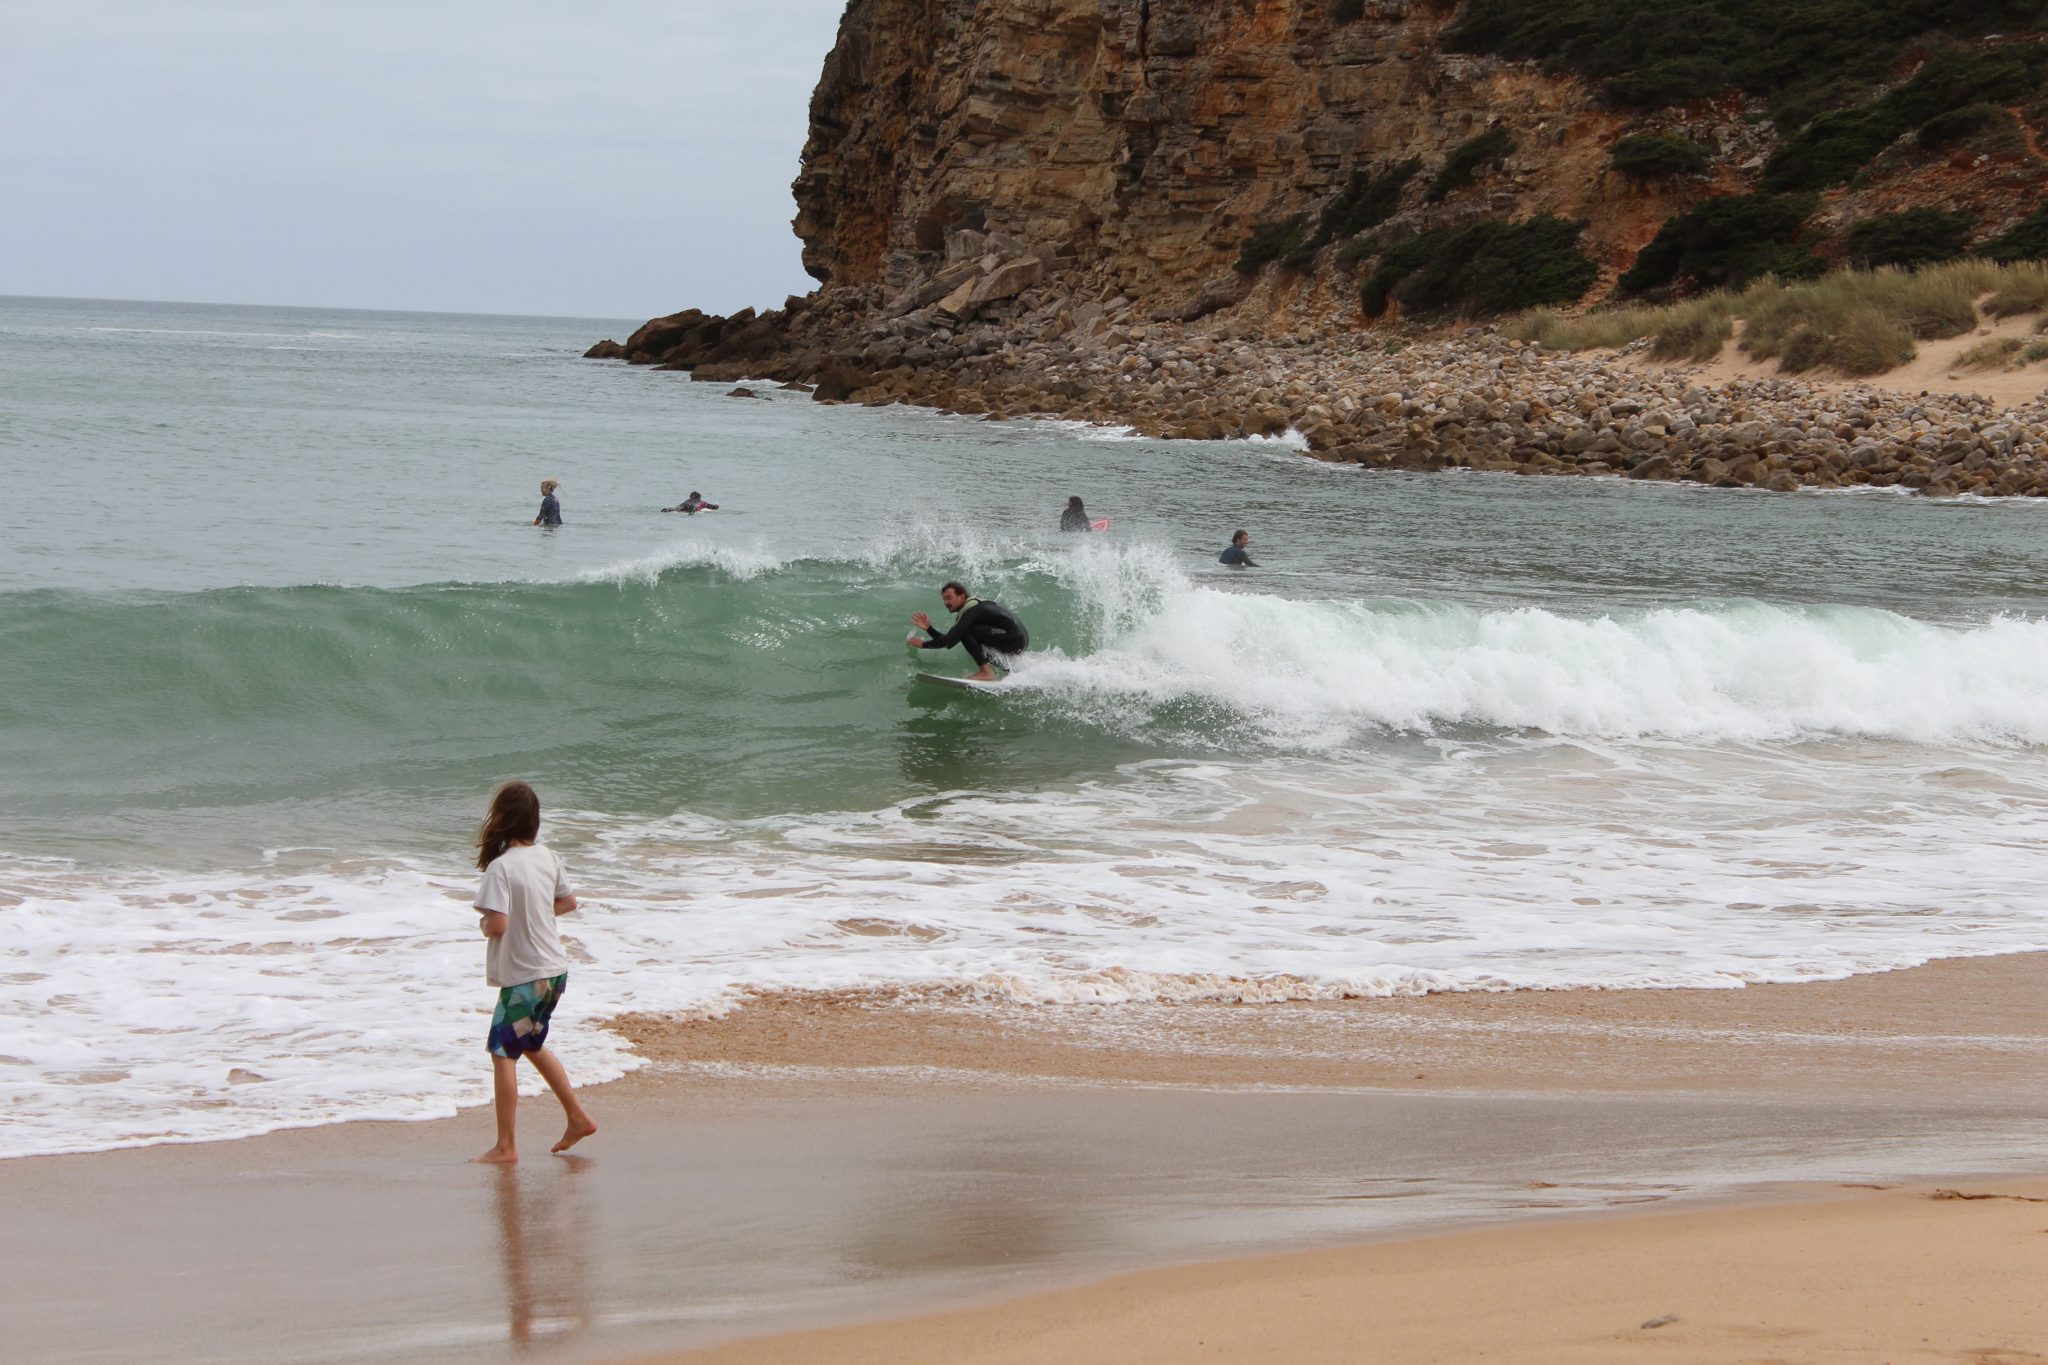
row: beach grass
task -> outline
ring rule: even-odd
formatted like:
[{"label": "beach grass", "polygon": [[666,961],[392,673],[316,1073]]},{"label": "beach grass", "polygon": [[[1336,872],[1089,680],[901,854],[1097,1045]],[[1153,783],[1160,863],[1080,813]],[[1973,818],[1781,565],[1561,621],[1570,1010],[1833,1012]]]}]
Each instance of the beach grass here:
[{"label": "beach grass", "polygon": [[1632,304],[1594,310],[1575,318],[1553,311],[1528,312],[1509,326],[1510,336],[1567,351],[1615,348],[1646,340],[1657,359],[1709,361],[1718,355],[1741,322],[1740,349],[1757,359],[1774,359],[1789,373],[1824,367],[1859,376],[1880,374],[1915,358],[1915,342],[1961,336],[1979,324],[1980,310],[1996,318],[2048,310],[2048,264],[1961,260],[1919,269],[1843,270],[1811,280],[1783,281],[1768,277],[1737,291],[1719,291],[1664,305]]}]

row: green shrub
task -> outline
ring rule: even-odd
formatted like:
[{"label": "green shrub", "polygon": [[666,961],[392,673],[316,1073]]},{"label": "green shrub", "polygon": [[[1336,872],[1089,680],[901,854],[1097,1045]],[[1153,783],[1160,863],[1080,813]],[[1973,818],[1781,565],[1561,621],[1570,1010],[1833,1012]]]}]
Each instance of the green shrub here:
[{"label": "green shrub", "polygon": [[1786,141],[1770,156],[1762,181],[1764,189],[1775,192],[1826,188],[1849,180],[1911,126],[1896,111],[1879,101],[1821,115]]},{"label": "green shrub", "polygon": [[1421,168],[1421,158],[1411,158],[1383,169],[1355,172],[1344,190],[1321,209],[1317,235],[1322,242],[1348,238],[1378,225],[1398,210],[1402,194],[1407,184]]},{"label": "green shrub", "polygon": [[[1932,36],[1962,38],[2041,31],[2044,14],[2037,0],[1469,0],[1442,40],[1449,50],[1540,61],[1602,84],[1609,99],[1632,106],[1665,107],[1734,87],[1769,100],[1781,127],[1799,128],[1821,109],[1859,98],[1881,85]],[[1994,96],[1972,93],[1962,104]]]},{"label": "green shrub", "polygon": [[1460,228],[1434,229],[1383,253],[1378,267],[1361,288],[1361,304],[1368,317],[1379,317],[1391,299],[1414,313],[1458,312],[1473,315],[1493,314],[1577,300],[1598,276],[1598,267],[1578,249],[1584,223],[1545,216],[1519,222],[1491,218]]},{"label": "green shrub", "polygon": [[1503,126],[1497,125],[1454,148],[1429,188],[1425,197],[1432,203],[1439,202],[1455,191],[1471,183],[1480,171],[1499,163],[1514,151],[1516,142],[1511,132]]},{"label": "green shrub", "polygon": [[1938,115],[1920,127],[1915,136],[1915,142],[1923,150],[1936,150],[1969,140],[1989,130],[2011,126],[2012,118],[2007,111],[1995,105],[1977,103]]},{"label": "green shrub", "polygon": [[1381,254],[1383,247],[1375,234],[1365,234],[1354,239],[1338,249],[1335,259],[1338,264],[1347,269],[1354,267],[1361,261]]},{"label": "green shrub", "polygon": [[2026,364],[2037,363],[2044,359],[2048,359],[2048,342],[2037,341],[2027,344],[2021,356],[2021,363]]},{"label": "green shrub", "polygon": [[1619,139],[1610,149],[1610,165],[1625,176],[1638,181],[1698,173],[1706,169],[1710,162],[1708,150],[1687,138],[1670,134],[1636,134]]},{"label": "green shrub", "polygon": [[2048,259],[2048,202],[2043,202],[2031,215],[2011,229],[1981,246],[1978,253],[1992,260],[2002,262]]},{"label": "green shrub", "polygon": [[1822,265],[1802,239],[1802,230],[1817,201],[1813,196],[1759,194],[1713,198],[1671,217],[1618,282],[1624,293],[1639,293],[1688,279],[1709,287],[1735,287],[1766,274],[1796,279],[1818,273]]},{"label": "green shrub", "polygon": [[1927,60],[1906,83],[1883,97],[1910,125],[1924,124],[1934,118],[1979,103],[2002,105],[2025,100],[2037,91],[2048,68],[2048,49],[2036,43],[1985,50],[1966,49],[1939,53]]},{"label": "green shrub", "polygon": [[1857,222],[1847,233],[1847,256],[1850,263],[1867,269],[1888,265],[1912,267],[1954,259],[1964,254],[1974,221],[1972,215],[1923,207],[1877,216]]},{"label": "green shrub", "polygon": [[1253,274],[1269,262],[1280,261],[1285,268],[1300,268],[1313,256],[1315,245],[1308,228],[1309,215],[1300,214],[1257,225],[1242,247],[1235,267],[1240,273]]},{"label": "green shrub", "polygon": [[1775,191],[1820,189],[1847,182],[1882,151],[1915,126],[1924,127],[1981,103],[2022,99],[2040,86],[2048,49],[2033,45],[1990,52],[1963,51],[1942,53],[1926,61],[1907,82],[1884,95],[1853,107],[1819,115],[1785,142],[1772,157],[1765,170],[1764,189]]}]

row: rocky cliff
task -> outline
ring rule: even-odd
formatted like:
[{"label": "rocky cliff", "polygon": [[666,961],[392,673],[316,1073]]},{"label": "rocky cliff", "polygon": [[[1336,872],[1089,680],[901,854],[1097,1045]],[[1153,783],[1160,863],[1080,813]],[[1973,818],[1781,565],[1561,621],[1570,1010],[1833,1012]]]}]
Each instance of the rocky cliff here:
[{"label": "rocky cliff", "polygon": [[[1817,268],[1844,257],[1854,225],[1908,208],[1939,208],[1958,247],[1995,238],[2029,216],[2048,174],[2030,114],[2048,59],[2032,40],[1982,31],[2014,4],[1942,7],[1937,0],[1834,0],[1825,24],[1868,8],[1898,31],[1815,39],[1809,0],[1593,0],[1571,7],[1520,0],[851,0],[813,98],[793,222],[818,291],[761,315],[671,314],[590,353],[725,379],[757,374],[818,384],[819,396],[1129,418],[1148,430],[1216,436],[1259,427],[1257,391],[1220,414],[1142,402],[1164,380],[1163,339],[1378,347],[1395,330],[1527,303],[1589,303],[1610,295],[1641,254],[1672,263],[1655,286],[1684,290],[1687,255],[1668,226],[1717,196],[1772,212],[1722,215],[1739,234],[1766,220],[1781,237],[1735,258]],[[1613,21],[1620,36],[1555,29],[1565,9],[1580,23]],[[1786,44],[1779,67],[1752,60],[1751,40]],[[1703,23],[1724,10],[1783,34]]]}]

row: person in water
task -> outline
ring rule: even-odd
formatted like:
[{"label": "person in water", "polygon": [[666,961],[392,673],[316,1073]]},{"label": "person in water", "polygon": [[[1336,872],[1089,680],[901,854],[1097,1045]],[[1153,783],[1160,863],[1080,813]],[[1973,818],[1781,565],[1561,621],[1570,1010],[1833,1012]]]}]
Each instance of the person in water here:
[{"label": "person in water", "polygon": [[1224,565],[1236,568],[1258,567],[1248,554],[1250,539],[1247,531],[1239,528],[1232,537],[1230,544],[1219,556],[1219,562]]},{"label": "person in water", "polygon": [[560,526],[562,522],[560,503],[555,495],[560,483],[553,479],[545,479],[541,484],[542,501],[539,512],[533,523],[537,526]]},{"label": "person in water", "polygon": [[1002,660],[1020,655],[1029,647],[1029,637],[1025,626],[1011,611],[994,602],[973,598],[959,582],[947,582],[941,589],[942,602],[957,618],[951,630],[941,633],[934,628],[926,612],[914,612],[911,617],[912,625],[928,633],[926,639],[908,636],[907,644],[919,649],[944,649],[961,644],[978,666],[977,672],[968,676],[975,681],[996,681],[1009,666]]},{"label": "person in water", "polygon": [[1091,520],[1084,507],[1082,498],[1078,496],[1071,496],[1060,517],[1059,529],[1063,532],[1087,532],[1091,530]]},{"label": "person in water", "polygon": [[672,508],[665,508],[664,511],[676,512],[691,515],[701,510],[717,510],[719,505],[707,502],[699,492],[693,490],[683,502]]}]

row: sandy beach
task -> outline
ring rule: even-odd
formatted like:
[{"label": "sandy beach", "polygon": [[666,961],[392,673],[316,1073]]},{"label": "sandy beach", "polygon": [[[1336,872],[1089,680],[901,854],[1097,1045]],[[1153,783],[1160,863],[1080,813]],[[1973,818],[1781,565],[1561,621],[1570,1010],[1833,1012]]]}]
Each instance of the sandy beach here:
[{"label": "sandy beach", "polygon": [[1174,1362],[1194,1359],[1412,1363],[1485,1360],[1527,1365],[1638,1361],[1699,1362],[1948,1361],[2011,1365],[2048,1358],[2048,1180],[2003,1181],[1982,1187],[1806,1188],[1784,1192],[1786,1201],[1733,1209],[1603,1219],[1560,1227],[1516,1227],[1150,1273],[995,1307],[846,1329],[771,1338],[665,1359],[702,1365],[760,1365],[769,1361],[896,1362]]},{"label": "sandy beach", "polygon": [[[1526,993],[1227,1010],[996,1010],[953,1002],[778,998],[714,1022],[625,1020],[655,1064],[587,1097],[605,1129],[570,1160],[532,1156],[511,1172],[463,1164],[489,1141],[488,1109],[429,1124],[352,1123],[254,1139],[0,1163],[11,1234],[0,1256],[13,1359],[45,1361],[623,1360],[688,1349],[731,1360],[1355,1359],[1361,1331],[1385,1360],[1630,1358],[1647,1341],[1670,1360],[2021,1359],[2048,1347],[2038,1299],[2048,1208],[2012,1199],[1932,1200],[1931,1191],[2042,1196],[2048,1033],[2037,955],[1955,962],[1841,982],[1732,991]],[[555,1117],[532,1100],[528,1125]]]}]

